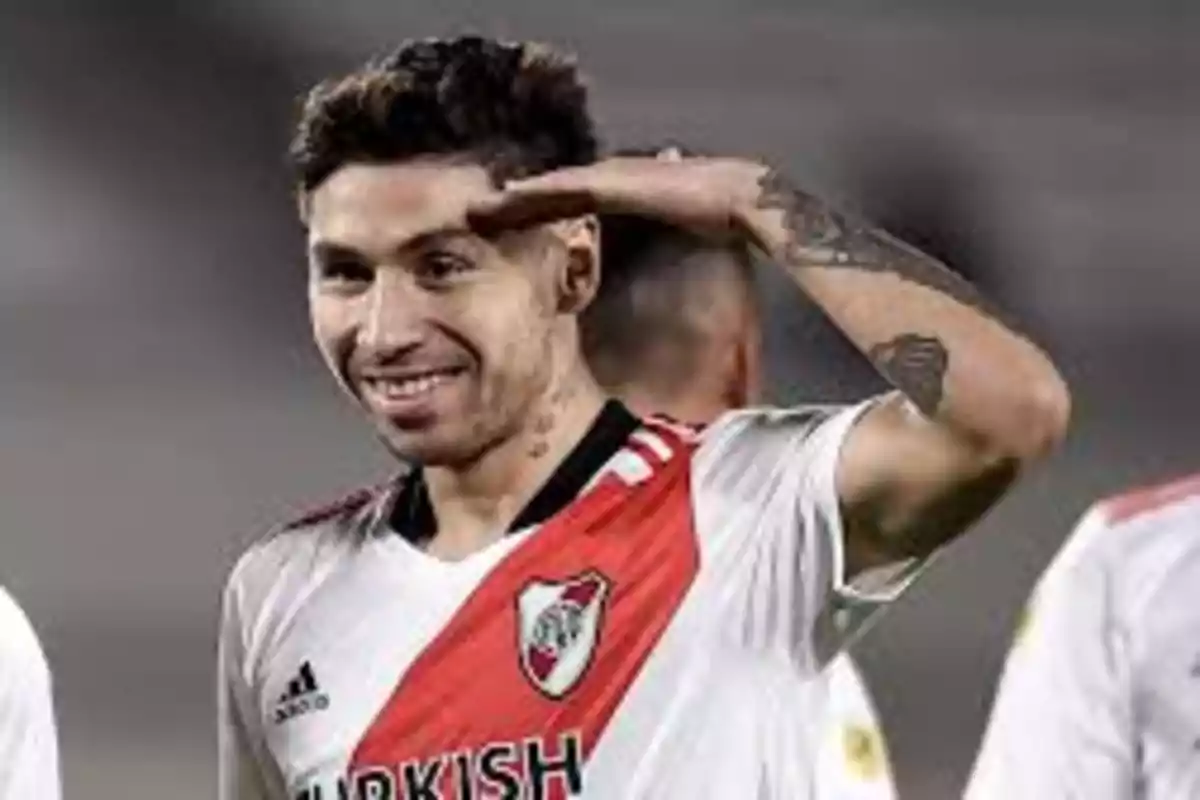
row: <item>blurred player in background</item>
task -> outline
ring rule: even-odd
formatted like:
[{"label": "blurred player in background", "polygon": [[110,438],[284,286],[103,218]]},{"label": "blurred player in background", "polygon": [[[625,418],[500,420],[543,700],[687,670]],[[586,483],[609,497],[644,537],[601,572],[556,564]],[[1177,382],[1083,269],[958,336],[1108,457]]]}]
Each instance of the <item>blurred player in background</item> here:
[{"label": "blurred player in background", "polygon": [[1200,475],[1166,485],[1137,491],[1098,503],[1086,513],[1035,589],[1006,663],[987,732],[967,792],[968,800],[1007,800],[1011,798],[1085,798],[1089,800],[1180,800],[1200,797]]},{"label": "blurred player in background", "polygon": [[[599,220],[604,274],[597,296],[580,317],[583,352],[602,386],[624,400],[634,412],[647,418],[660,413],[691,424],[710,425],[728,411],[761,402],[761,322],[752,261],[746,251],[715,246],[691,234],[644,217],[610,215]],[[849,653],[834,657],[819,678],[803,686],[811,695],[812,712],[823,719],[813,730],[820,738],[814,798],[834,800],[887,800],[895,796],[889,760],[873,702]],[[654,156],[654,151],[628,149],[617,156]]]},{"label": "blurred player in background", "polygon": [[50,671],[37,637],[25,614],[6,591],[0,588],[0,800],[57,800],[60,796],[60,781],[57,736],[53,705]]},{"label": "blurred player in background", "polygon": [[[572,62],[546,47],[469,38],[415,42],[309,95],[292,149],[310,262],[310,305],[316,341],[332,373],[405,468],[397,478],[285,526],[240,558],[226,589],[220,649],[222,797],[551,798],[811,798],[816,716],[795,677],[817,675],[870,615],[897,595],[931,554],[962,532],[1063,436],[1070,400],[1058,373],[1037,347],[1003,326],[953,272],[869,226],[842,217],[759,163],[738,159],[621,159],[598,162],[586,95]],[[644,215],[729,245],[759,248],[781,265],[896,387],[895,393],[850,406],[731,411],[698,434],[687,427],[640,419],[599,387],[581,352],[579,322],[602,278],[594,212]]]}]

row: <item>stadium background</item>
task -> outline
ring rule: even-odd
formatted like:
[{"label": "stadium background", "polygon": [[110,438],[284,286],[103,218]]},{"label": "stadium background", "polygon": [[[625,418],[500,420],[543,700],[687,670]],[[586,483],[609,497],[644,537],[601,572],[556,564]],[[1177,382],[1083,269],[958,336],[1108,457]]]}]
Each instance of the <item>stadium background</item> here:
[{"label": "stadium background", "polygon": [[[593,81],[595,110],[612,143],[643,143],[674,135],[709,150],[760,154],[791,168],[807,185],[859,206],[963,266],[1028,323],[1057,356],[1076,388],[1076,427],[1066,450],[948,555],[857,650],[875,686],[905,797],[953,798],[974,751],[1012,620],[1034,577],[1090,497],[1199,467],[1200,233],[1192,217],[1200,206],[1200,50],[1194,47],[1197,16],[1179,2],[871,0],[604,2],[419,3],[213,0],[207,3],[5,5],[0,25],[0,577],[28,606],[57,669],[67,796],[97,799],[213,796],[212,671],[219,585],[238,548],[273,518],[370,477],[386,462],[327,379],[306,337],[302,251],[280,158],[295,97],[311,80],[403,37],[462,29],[543,38],[577,49]],[[768,342],[779,393],[790,399],[853,396],[876,386],[851,351],[773,275]]]}]

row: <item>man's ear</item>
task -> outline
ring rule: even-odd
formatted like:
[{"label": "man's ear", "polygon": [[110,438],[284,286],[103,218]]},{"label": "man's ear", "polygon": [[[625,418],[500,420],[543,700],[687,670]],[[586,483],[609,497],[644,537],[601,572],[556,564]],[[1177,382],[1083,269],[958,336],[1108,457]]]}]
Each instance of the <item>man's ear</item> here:
[{"label": "man's ear", "polygon": [[310,220],[311,208],[311,193],[303,189],[298,189],[295,194],[297,212],[300,222],[307,228]]},{"label": "man's ear", "polygon": [[720,386],[722,406],[727,409],[737,409],[746,407],[751,404],[751,392],[748,371],[747,354],[744,348],[734,343],[727,351],[726,355],[728,368],[723,371],[724,379]]},{"label": "man's ear", "polygon": [[746,382],[748,398],[748,404],[755,405],[763,403],[767,392],[767,379],[764,358],[763,326],[760,319],[756,313],[752,318],[744,340],[744,347],[746,370]]},{"label": "man's ear", "polygon": [[599,247],[599,221],[595,215],[586,215],[554,224],[566,250],[567,263],[559,275],[558,292],[558,310],[562,313],[579,314],[591,303],[599,289],[601,277],[601,265]]},{"label": "man's ear", "polygon": [[762,352],[761,332],[756,322],[747,327],[734,343],[733,350],[734,367],[730,372],[730,381],[726,388],[727,396],[733,401],[730,406],[735,408],[756,405],[762,402],[763,389]]}]

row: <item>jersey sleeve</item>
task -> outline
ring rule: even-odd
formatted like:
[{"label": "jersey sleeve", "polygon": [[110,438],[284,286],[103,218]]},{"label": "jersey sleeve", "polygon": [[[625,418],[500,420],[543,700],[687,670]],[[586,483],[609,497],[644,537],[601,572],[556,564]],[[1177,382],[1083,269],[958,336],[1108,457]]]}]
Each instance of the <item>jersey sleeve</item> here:
[{"label": "jersey sleeve", "polygon": [[218,726],[218,772],[219,800],[267,800],[274,796],[269,791],[264,759],[266,748],[261,730],[261,720],[254,710],[252,675],[246,652],[247,615],[241,583],[245,566],[254,551],[246,555],[232,573],[224,592],[218,647],[217,690]]},{"label": "jersey sleeve", "polygon": [[695,457],[693,473],[694,506],[705,566],[729,586],[725,613],[735,635],[751,647],[785,649],[802,669],[819,670],[863,628],[868,621],[910,584],[922,562],[905,561],[850,583],[844,568],[844,530],[835,477],[842,446],[856,422],[877,400],[853,406],[809,406],[790,409],[756,409],[729,413],[706,431]]},{"label": "jersey sleeve", "polygon": [[1005,665],[985,737],[967,789],[967,800],[1006,800],[1017,797],[1087,798],[1091,800],[1131,800],[1135,795],[1136,748],[1133,727],[1133,695],[1128,631],[1115,604],[1111,568],[1100,552],[1106,528],[1100,513],[1094,510],[1088,514],[1041,579],[1026,610]]},{"label": "jersey sleeve", "polygon": [[30,798],[57,800],[61,796],[58,748],[50,671],[37,638],[25,615],[7,595],[0,591],[0,800],[26,800]]}]

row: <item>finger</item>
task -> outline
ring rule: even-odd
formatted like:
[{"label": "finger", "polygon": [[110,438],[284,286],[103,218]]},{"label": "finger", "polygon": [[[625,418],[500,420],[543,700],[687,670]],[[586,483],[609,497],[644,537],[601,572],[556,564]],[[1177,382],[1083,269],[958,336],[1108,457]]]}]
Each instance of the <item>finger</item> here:
[{"label": "finger", "polygon": [[528,182],[519,182],[472,205],[467,214],[468,223],[478,231],[486,235],[494,235],[507,230],[514,230],[576,217],[593,212],[595,204],[587,191],[571,188],[561,188]]}]

